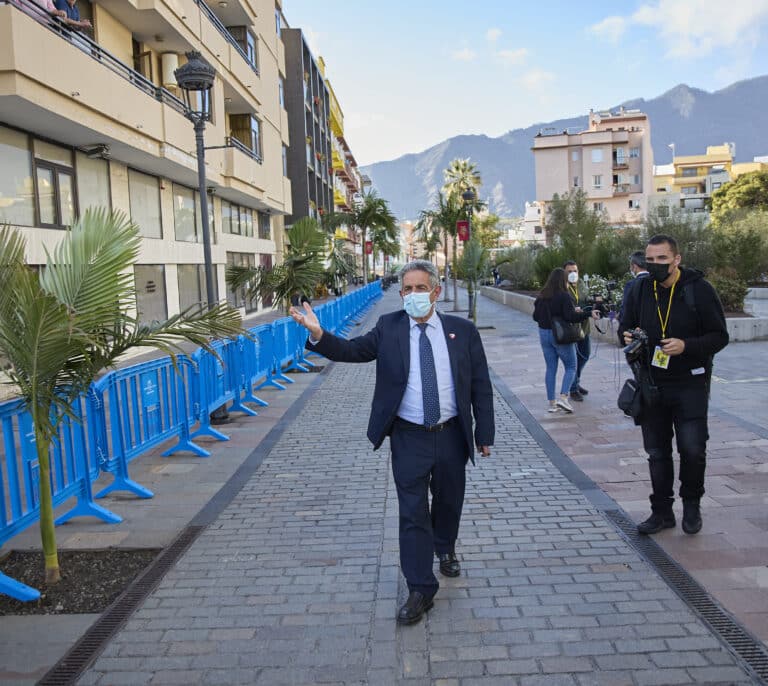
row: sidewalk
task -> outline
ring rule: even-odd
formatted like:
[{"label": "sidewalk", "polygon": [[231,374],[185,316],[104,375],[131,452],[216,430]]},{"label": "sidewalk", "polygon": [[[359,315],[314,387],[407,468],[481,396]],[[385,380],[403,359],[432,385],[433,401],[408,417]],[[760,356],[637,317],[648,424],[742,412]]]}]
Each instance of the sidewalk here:
[{"label": "sidewalk", "polygon": [[[482,299],[480,323],[497,327],[482,333],[497,382],[496,406],[498,434],[493,456],[468,470],[468,489],[459,547],[464,572],[459,579],[444,579],[434,608],[423,623],[401,629],[393,619],[406,591],[397,567],[397,504],[385,448],[374,454],[364,436],[375,371],[373,365],[327,365],[321,374],[299,375],[286,392],[268,391],[270,407],[226,427],[233,440],[212,445],[212,458],[146,456],[132,465],[132,476],[156,491],[154,500],[116,499],[105,504],[127,518],[115,528],[75,521],[59,529],[60,540],[79,548],[81,536],[122,536],[119,545],[163,545],[190,521],[202,531],[77,683],[409,684],[434,686],[599,684],[756,683],[707,628],[552,461],[514,410],[514,392],[537,413],[543,364],[529,319]],[[6,673],[2,683],[31,683],[45,671],[43,663],[24,679],[17,651],[40,651],[54,630],[49,617],[5,618],[2,622],[0,660]],[[400,306],[396,291],[389,290],[360,330],[367,330],[377,315]],[[566,417],[555,417],[549,431],[554,435]],[[235,475],[204,508],[230,474]]]}]

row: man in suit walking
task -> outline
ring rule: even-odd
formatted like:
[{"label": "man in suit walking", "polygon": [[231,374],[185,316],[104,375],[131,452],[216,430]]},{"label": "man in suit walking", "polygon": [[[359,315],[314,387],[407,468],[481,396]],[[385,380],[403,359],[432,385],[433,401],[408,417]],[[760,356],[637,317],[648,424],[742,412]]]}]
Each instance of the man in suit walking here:
[{"label": "man in suit walking", "polygon": [[[439,584],[433,572],[433,556],[437,555],[442,576],[459,577],[460,565],[455,549],[464,497],[466,461],[473,456],[473,443],[482,456],[489,456],[495,432],[492,389],[480,334],[470,320],[435,312],[435,304],[441,292],[439,274],[431,262],[416,259],[403,267],[399,276],[404,309],[381,316],[374,328],[364,335],[347,341],[323,330],[309,304],[289,309],[292,318],[309,330],[308,348],[332,360],[346,362],[366,362],[376,360],[376,381],[367,435],[377,450],[386,436],[390,436],[393,475],[398,493],[401,567],[409,588],[409,599],[398,611],[397,622],[403,624],[414,624],[432,607]],[[428,494],[432,493],[431,512]]]}]

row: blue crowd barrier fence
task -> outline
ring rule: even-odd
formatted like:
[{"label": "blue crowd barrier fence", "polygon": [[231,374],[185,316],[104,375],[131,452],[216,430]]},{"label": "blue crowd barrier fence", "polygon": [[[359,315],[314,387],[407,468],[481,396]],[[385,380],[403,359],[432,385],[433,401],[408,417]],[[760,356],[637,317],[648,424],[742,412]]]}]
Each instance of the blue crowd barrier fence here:
[{"label": "blue crowd barrier fence", "polygon": [[[2,434],[3,458],[0,464],[0,545],[39,520],[40,513],[39,490],[39,466],[35,434],[31,416],[18,399],[0,404],[0,430]],[[98,476],[99,466],[93,455],[87,448],[87,432],[93,428],[94,417],[85,415],[83,397],[78,397],[72,406],[72,417],[62,415],[57,422],[57,430],[49,450],[50,482],[54,509],[75,497],[75,503],[67,512],[56,519],[55,523],[60,524],[78,516],[93,516],[109,523],[118,523],[122,518],[93,502],[92,481]],[[23,601],[38,599],[40,595],[37,590],[0,573],[0,592]]]},{"label": "blue crowd barrier fence", "polygon": [[[71,416],[61,417],[50,451],[51,480],[54,508],[75,497],[75,504],[55,521],[57,525],[77,516],[94,516],[108,523],[121,522],[121,518],[93,501],[117,490],[127,491],[141,498],[153,498],[153,492],[129,477],[129,462],[158,445],[175,438],[174,444],[162,453],[163,457],[185,450],[204,458],[211,454],[192,440],[202,434],[229,440],[210,425],[210,414],[222,405],[251,416],[258,414],[244,403],[268,405],[253,392],[266,386],[285,390],[284,383],[294,383],[284,372],[293,370],[307,372],[314,364],[306,358],[306,330],[288,317],[249,329],[249,335],[211,344],[219,357],[199,348],[194,354],[157,359],[110,372],[92,384],[89,391],[74,402]],[[0,546],[39,519],[39,470],[32,419],[19,399],[0,403]],[[356,318],[366,311],[383,292],[378,281],[314,309],[324,329],[343,335]],[[0,592],[22,600],[38,599],[40,592],[0,573]],[[112,482],[94,496],[91,487],[103,472],[112,476]]]}]

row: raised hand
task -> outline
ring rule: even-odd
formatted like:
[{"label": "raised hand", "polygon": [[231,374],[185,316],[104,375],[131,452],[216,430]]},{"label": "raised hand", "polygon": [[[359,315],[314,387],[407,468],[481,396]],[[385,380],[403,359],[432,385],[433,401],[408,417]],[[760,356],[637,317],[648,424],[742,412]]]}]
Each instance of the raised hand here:
[{"label": "raised hand", "polygon": [[311,338],[315,341],[319,341],[322,336],[323,331],[318,319],[311,306],[308,302],[303,302],[303,312],[299,307],[291,306],[289,310],[290,316],[299,324],[303,326],[310,332]]}]

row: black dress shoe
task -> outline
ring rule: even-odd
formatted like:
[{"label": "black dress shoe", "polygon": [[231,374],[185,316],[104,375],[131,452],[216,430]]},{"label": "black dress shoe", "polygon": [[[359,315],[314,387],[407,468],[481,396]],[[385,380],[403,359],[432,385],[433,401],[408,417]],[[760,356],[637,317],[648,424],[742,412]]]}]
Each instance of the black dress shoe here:
[{"label": "black dress shoe", "polygon": [[397,623],[405,625],[409,625],[418,622],[427,611],[433,607],[433,597],[427,598],[421,593],[417,591],[411,591],[406,602],[400,609],[397,616]]},{"label": "black dress shoe", "polygon": [[460,564],[454,552],[449,553],[440,553],[437,555],[439,560],[439,568],[442,575],[448,577],[458,577],[461,571]]},{"label": "black dress shoe", "polygon": [[684,501],[683,506],[682,530],[687,534],[696,534],[702,529],[702,520],[700,510],[700,506],[698,502],[688,502]]},{"label": "black dress shoe", "polygon": [[589,391],[583,387],[579,385],[577,390],[581,393],[581,395],[585,396],[589,394]]},{"label": "black dress shoe", "polygon": [[571,391],[569,395],[570,400],[575,401],[583,401],[584,399],[584,395],[578,390],[574,391]]},{"label": "black dress shoe", "polygon": [[676,523],[675,517],[673,513],[663,514],[654,512],[644,521],[637,525],[637,529],[640,534],[648,535],[657,533],[663,529],[675,527]]}]

